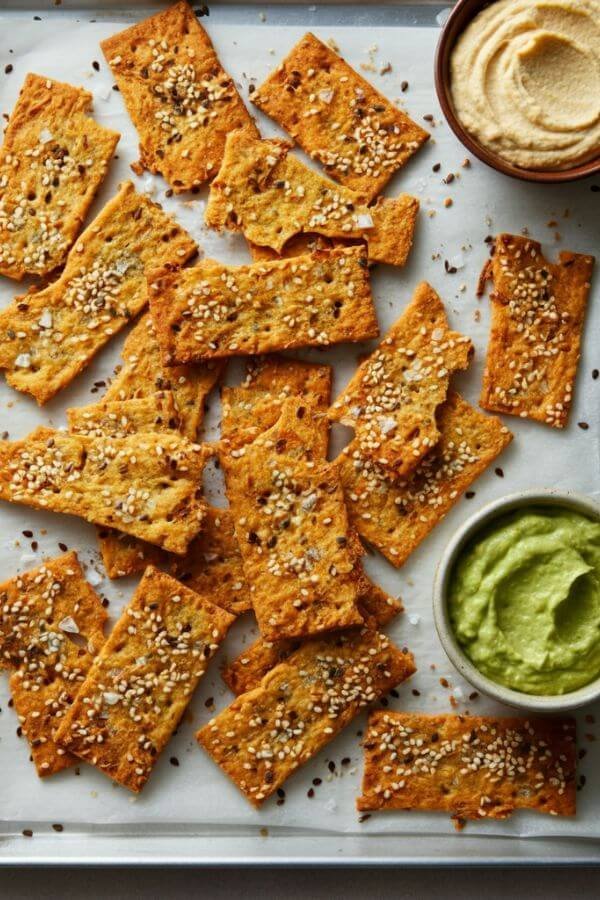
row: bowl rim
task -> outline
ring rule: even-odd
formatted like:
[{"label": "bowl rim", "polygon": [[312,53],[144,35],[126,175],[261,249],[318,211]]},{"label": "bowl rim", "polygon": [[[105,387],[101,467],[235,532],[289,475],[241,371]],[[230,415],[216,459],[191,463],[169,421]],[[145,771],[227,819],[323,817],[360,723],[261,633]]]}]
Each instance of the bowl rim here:
[{"label": "bowl rim", "polygon": [[[482,162],[501,173],[527,182],[556,184],[574,181],[600,174],[600,155],[584,163],[580,163],[568,169],[544,170],[519,168],[486,148],[464,128],[454,111],[450,90],[449,62],[452,50],[458,37],[477,14],[498,0],[457,0],[442,28],[435,52],[434,69],[434,77],[436,93],[444,116],[452,131],[466,149]],[[455,31],[456,23],[461,21],[468,11],[470,14],[462,26]]]},{"label": "bowl rim", "polygon": [[600,501],[576,491],[538,488],[511,493],[486,504],[470,516],[454,534],[446,546],[437,566],[434,578],[433,595],[433,617],[438,637],[447,656],[458,672],[480,692],[504,704],[530,712],[547,713],[567,711],[592,702],[600,697],[600,675],[588,684],[574,691],[557,695],[528,694],[502,685],[485,676],[468,658],[458,642],[451,625],[447,602],[447,590],[450,576],[459,553],[470,539],[492,521],[520,507],[533,505],[562,506],[600,520]]}]

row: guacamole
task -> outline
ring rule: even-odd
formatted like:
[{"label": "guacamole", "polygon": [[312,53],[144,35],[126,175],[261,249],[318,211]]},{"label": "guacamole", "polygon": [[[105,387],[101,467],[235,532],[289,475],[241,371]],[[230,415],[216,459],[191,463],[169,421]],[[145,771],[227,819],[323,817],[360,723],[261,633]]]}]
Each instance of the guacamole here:
[{"label": "guacamole", "polygon": [[484,675],[505,686],[528,693],[556,695],[572,691],[590,682],[600,674],[600,522],[564,507],[523,507],[495,521],[469,543],[460,554],[450,575],[448,602],[452,627],[467,656]]}]

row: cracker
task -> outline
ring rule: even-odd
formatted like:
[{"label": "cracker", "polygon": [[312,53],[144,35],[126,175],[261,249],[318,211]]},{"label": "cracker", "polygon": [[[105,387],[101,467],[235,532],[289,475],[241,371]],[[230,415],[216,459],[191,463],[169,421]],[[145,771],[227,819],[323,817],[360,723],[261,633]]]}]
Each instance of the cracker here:
[{"label": "cracker", "polygon": [[151,396],[157,391],[169,391],[173,394],[182,433],[191,440],[196,440],[203,420],[205,404],[208,396],[222,375],[226,363],[219,361],[210,361],[192,366],[175,366],[167,368],[163,366],[161,353],[150,314],[145,314],[130,332],[125,342],[122,353],[124,363],[110,384],[104,397],[105,401],[120,401]]},{"label": "cracker", "polygon": [[179,421],[172,394],[166,390],[144,398],[119,401],[104,401],[97,404],[67,409],[68,426],[71,433],[91,437],[123,437],[144,431],[171,432],[178,430]]},{"label": "cracker", "polygon": [[76,553],[70,552],[60,557],[47,561],[35,569],[14,577],[0,585],[0,668],[5,667],[13,671],[10,681],[10,689],[23,734],[30,742],[32,758],[40,777],[53,774],[73,764],[75,759],[56,744],[54,732],[71,703],[74,695],[104,641],[103,627],[107,617],[99,597],[86,580]]},{"label": "cracker", "polygon": [[289,54],[252,96],[252,102],[287,131],[309,156],[323,164],[331,177],[371,199],[379,194],[393,174],[402,167],[430,136],[426,132],[363,78],[335,52],[311,33],[307,33],[292,49]]},{"label": "cracker", "polygon": [[[286,659],[303,644],[300,640],[288,640],[271,642],[258,638],[252,645],[241,652],[235,659],[222,670],[222,678],[235,695],[239,695],[257,687],[264,675],[276,665]],[[403,609],[401,601],[388,595],[380,588],[368,580],[365,575],[364,580],[364,591],[359,598],[359,604],[366,617],[372,618],[378,626],[386,625]],[[330,639],[334,645],[339,635],[333,634]]]},{"label": "cracker", "polygon": [[365,459],[371,459],[391,476],[403,477],[409,474],[437,442],[440,436],[436,421],[436,410],[446,399],[450,378],[453,372],[467,367],[473,348],[470,339],[450,330],[443,303],[431,286],[424,281],[417,287],[412,301],[378,347],[359,367],[351,380],[331,409],[329,417],[355,429],[355,437],[351,446]]},{"label": "cracker", "polygon": [[139,137],[140,168],[163,175],[176,193],[195,188],[216,174],[222,159],[226,135],[237,128],[252,136],[257,135],[257,129],[237,91],[233,80],[223,69],[207,34],[186,2],[178,2],[165,10],[101,42],[103,52],[110,66]]},{"label": "cracker", "polygon": [[462,494],[512,440],[512,435],[499,419],[483,415],[452,391],[438,412],[439,441],[406,479],[391,479],[386,472],[369,458],[365,459],[351,444],[338,458],[340,477],[344,490],[350,520],[362,538],[377,548],[394,565],[399,567],[454,505]]},{"label": "cracker", "polygon": [[291,144],[280,140],[260,140],[235,131],[228,136],[222,165],[211,186],[205,217],[206,224],[218,230],[241,231],[251,244],[270,248],[279,254],[293,237],[300,234],[318,234],[331,239],[355,239],[366,242],[369,260],[403,265],[411,245],[419,202],[407,195],[369,208],[361,194],[336,184],[305,165],[290,152]]},{"label": "cracker", "polygon": [[193,444],[177,434],[142,433],[122,438],[90,438],[39,427],[23,440],[0,442],[0,498],[38,508],[80,516],[91,523],[115,528],[175,553],[184,554],[191,540],[200,529],[205,509],[201,494],[202,468],[210,453],[207,447]]},{"label": "cracker", "polygon": [[576,748],[575,721],[571,718],[509,718],[449,715],[428,715],[377,710],[371,714],[365,740],[365,766],[361,796],[356,803],[359,810],[441,810],[450,812],[455,819],[506,818],[517,809],[531,809],[553,815],[572,816],[576,811]]},{"label": "cracker", "polygon": [[300,233],[290,238],[282,248],[280,252],[249,242],[249,249],[253,262],[271,261],[276,259],[289,258],[315,252],[319,250],[327,250],[350,245],[361,241],[345,241],[341,239],[330,238],[314,233]]},{"label": "cracker", "polygon": [[56,736],[59,743],[70,752],[95,766],[115,781],[136,793],[142,790],[159,756],[176,728],[199,681],[234,620],[229,614],[169,576],[149,566],[136,591],[88,673]]},{"label": "cracker", "polygon": [[260,441],[246,447],[237,458],[226,454],[222,458],[228,496],[244,566],[244,571],[252,593],[252,601],[262,636],[269,640],[310,636],[322,632],[359,624],[363,621],[356,605],[359,589],[354,548],[348,537],[350,529],[343,495],[335,466],[321,462],[307,462],[282,453]]},{"label": "cracker", "polygon": [[266,674],[258,687],[242,695],[197,733],[198,741],[253,805],[258,806],[280,787],[293,772],[316,754],[340,732],[362,709],[380,698],[415,671],[412,654],[398,650],[384,635],[368,629],[355,629],[328,640],[310,641]]},{"label": "cracker", "polygon": [[561,251],[558,263],[551,263],[543,256],[540,243],[519,235],[501,234],[496,239],[490,274],[494,282],[491,296],[491,327],[480,404],[484,409],[533,419],[557,428],[566,427],[571,406],[580,352],[581,337],[594,260],[592,256]]},{"label": "cracker", "polygon": [[212,260],[204,260],[197,266],[177,271],[160,270],[149,279],[151,312],[166,364],[187,363],[202,359],[224,358],[242,354],[251,355],[306,346],[329,346],[336,343],[362,340],[378,335],[378,326],[371,296],[365,257],[359,248],[348,248],[283,260],[242,266],[228,266]]},{"label": "cracker", "polygon": [[135,192],[132,184],[127,182],[81,235],[70,253],[64,270],[56,281],[38,292],[19,297],[0,313],[0,368],[5,368],[7,381],[16,389],[32,395],[40,404],[44,404],[69,383],[84,369],[99,350],[144,307],[147,301],[146,269],[154,265],[182,263],[196,252],[196,245],[181,227],[148,198]]},{"label": "cracker", "polygon": [[83,89],[30,73],[26,77],[16,105],[10,117],[0,152],[0,274],[20,281],[25,274],[44,275],[62,265],[79,231],[98,188],[105,176],[120,135],[97,124],[88,114],[92,104],[92,95]]}]

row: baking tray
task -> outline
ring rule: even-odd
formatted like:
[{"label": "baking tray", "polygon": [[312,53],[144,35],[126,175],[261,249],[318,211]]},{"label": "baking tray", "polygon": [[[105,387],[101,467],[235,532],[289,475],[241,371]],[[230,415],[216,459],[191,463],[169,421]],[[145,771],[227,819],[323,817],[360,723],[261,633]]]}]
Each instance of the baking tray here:
[{"label": "baking tray", "polygon": [[[0,863],[7,865],[339,865],[475,865],[600,863],[600,840],[560,834],[560,823],[551,836],[540,837],[516,825],[511,833],[453,834],[449,828],[398,833],[339,833],[316,808],[312,827],[295,827],[291,815],[284,825],[270,829],[252,815],[234,825],[205,824],[206,816],[200,806],[194,821],[180,822],[158,818],[140,822],[128,813],[128,823],[67,824],[62,834],[54,831],[51,805],[40,809],[38,818],[2,815],[2,786],[0,781]],[[521,186],[481,168],[476,188],[483,213],[475,225],[472,211],[444,222],[434,219],[440,240],[432,246],[418,234],[412,261],[399,279],[400,300],[386,288],[385,276],[376,276],[376,295],[383,329],[399,314],[417,280],[429,277],[448,305],[453,324],[471,334],[465,309],[472,310],[476,268],[482,257],[482,247],[473,248],[487,226],[491,232],[528,222],[534,236],[552,242],[546,221],[570,205],[578,223],[566,225],[572,250],[593,251],[577,233],[577,226],[588,236],[599,225],[590,208],[589,182],[557,189]],[[397,36],[388,29],[430,29],[431,47],[447,7],[437,3],[291,3],[247,4],[223,2],[211,5],[206,25],[218,44],[219,29],[261,23],[277,48],[268,61],[272,66],[292,41],[275,42],[271,28],[311,29],[334,39],[341,29],[355,29],[362,41],[361,58],[349,56],[354,65],[361,61],[369,68],[378,51],[371,49],[378,35]],[[59,21],[128,23],[165,6],[162,2],[71,2],[64,0],[59,9],[49,2],[0,2],[0,15],[11,19],[15,39],[21,23],[41,19],[39,27],[49,31]],[[447,163],[454,171],[466,154],[446,133],[434,96],[432,83],[418,86],[428,90],[427,110],[438,120],[430,147],[395,181],[391,193],[404,189],[419,195],[424,209],[440,209],[443,196],[450,191],[439,184]],[[553,458],[542,476],[537,470],[533,481],[598,492],[600,479],[590,477],[589,455],[597,459],[600,436],[598,415],[592,421],[588,407],[591,394],[579,392],[574,421],[585,413],[591,427],[583,434],[560,435],[554,445],[564,460],[587,457],[587,466],[566,466],[565,478]],[[474,504],[456,510],[419,553],[419,562],[433,566],[454,522],[462,521]],[[507,491],[492,473],[477,483],[477,504]],[[432,626],[427,592],[420,597],[405,597],[408,613]],[[592,365],[590,328],[600,337],[599,310],[590,322],[580,377],[587,376]],[[5,531],[15,534],[27,515],[0,510]],[[85,401],[74,392],[49,411],[50,420],[68,405]],[[402,44],[410,34],[398,31],[398,49],[391,60],[397,70],[403,69]],[[378,579],[389,591],[402,579],[389,567]],[[443,261],[447,258],[460,269],[451,284],[443,278]],[[478,367],[464,386],[470,399],[481,372],[481,352]],[[506,221],[497,207],[508,202],[517,222]],[[588,790],[600,789],[596,772],[588,774]],[[413,647],[409,625],[404,621],[400,634]],[[519,423],[522,438],[536,434],[527,423]],[[0,717],[1,737],[6,733],[9,710]],[[432,181],[431,166],[441,160],[441,174]],[[79,381],[93,383],[96,364]],[[408,112],[423,104],[408,94]],[[520,483],[510,482],[510,488],[529,486],[524,473]],[[487,325],[483,306],[480,333],[485,336]],[[0,424],[8,415],[5,404],[0,406]],[[102,374],[111,370],[107,360],[99,364]],[[369,69],[365,76],[386,88]],[[451,161],[435,144],[452,150]],[[33,840],[22,835],[25,828],[34,829]],[[411,574],[402,577],[403,588],[411,582]],[[33,793],[36,777],[27,771]],[[469,306],[464,308],[463,281]],[[20,413],[16,408],[10,416],[18,421]],[[118,358],[118,347],[107,357]],[[354,752],[360,770],[360,751]],[[197,240],[208,251],[203,236]],[[209,768],[216,781],[220,774]],[[56,528],[56,516],[48,521]],[[229,65],[236,78],[241,74]],[[15,752],[24,755],[22,744]],[[262,44],[256,54],[265,54]],[[523,216],[523,206],[532,206]],[[213,683],[219,680],[213,669]],[[177,793],[170,800],[177,805]]]}]

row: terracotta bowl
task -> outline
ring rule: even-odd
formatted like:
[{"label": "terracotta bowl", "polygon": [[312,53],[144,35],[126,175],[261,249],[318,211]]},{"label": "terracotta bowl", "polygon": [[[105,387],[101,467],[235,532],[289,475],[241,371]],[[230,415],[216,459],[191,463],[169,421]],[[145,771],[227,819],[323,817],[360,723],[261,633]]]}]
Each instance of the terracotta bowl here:
[{"label": "terracotta bowl", "polygon": [[488,150],[466,131],[455,114],[450,93],[450,57],[457,39],[474,17],[485,7],[490,5],[490,0],[458,0],[443,29],[437,47],[435,62],[435,83],[438,99],[445,117],[451,129],[464,146],[476,157],[491,167],[507,175],[523,180],[541,183],[560,183],[577,180],[589,176],[600,173],[600,156],[571,168],[562,170],[538,170],[519,168]]}]

